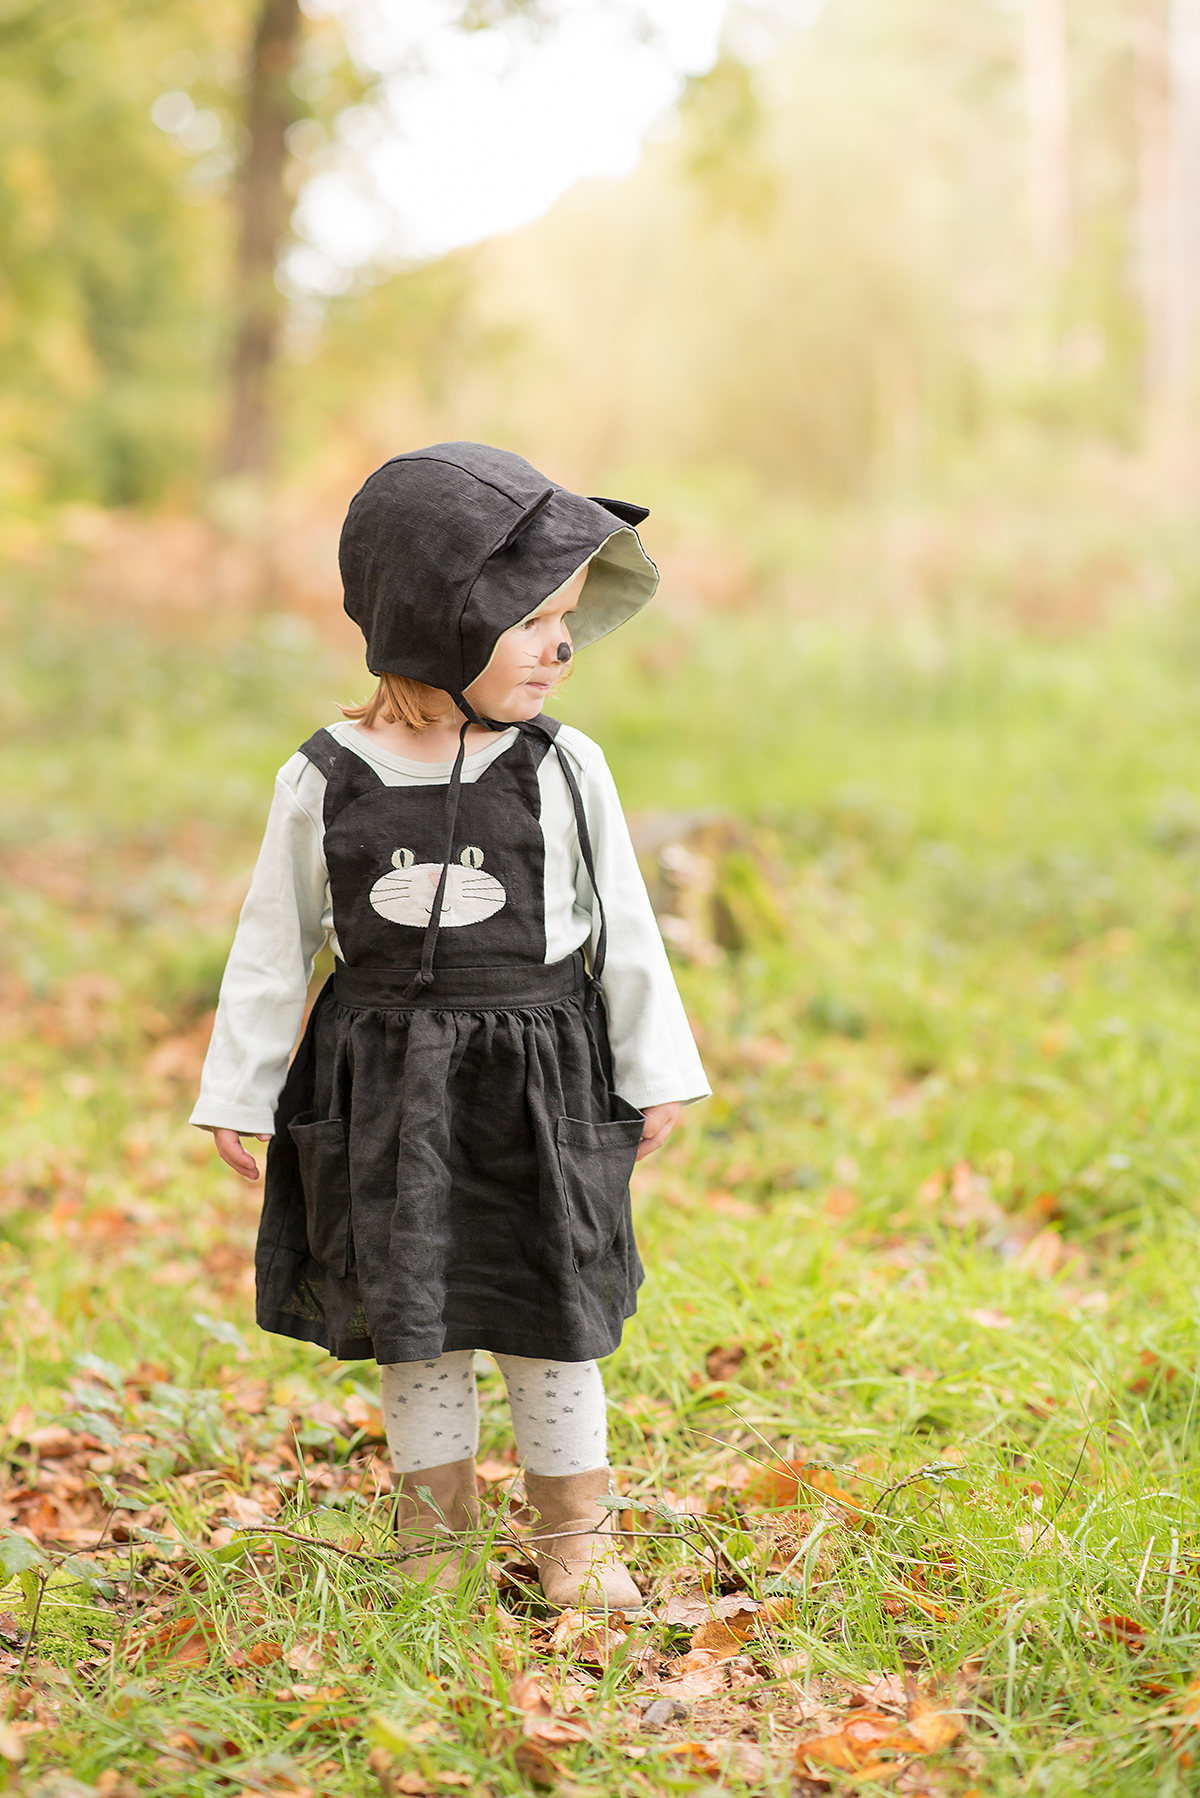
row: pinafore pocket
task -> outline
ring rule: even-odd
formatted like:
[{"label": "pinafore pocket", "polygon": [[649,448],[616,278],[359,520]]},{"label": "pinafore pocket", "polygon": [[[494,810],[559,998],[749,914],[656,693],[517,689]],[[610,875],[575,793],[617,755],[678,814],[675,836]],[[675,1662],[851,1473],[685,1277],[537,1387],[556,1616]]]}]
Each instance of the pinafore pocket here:
[{"label": "pinafore pocket", "polygon": [[629,1114],[601,1124],[561,1116],[556,1122],[556,1148],[568,1216],[572,1259],[577,1270],[585,1269],[625,1245],[632,1228],[629,1185],[643,1129],[643,1117],[633,1107],[614,1097],[614,1108]]},{"label": "pinafore pocket", "polygon": [[315,1119],[311,1112],[303,1113],[287,1126],[296,1150],[304,1195],[309,1249],[313,1258],[341,1276],[352,1272],[354,1263],[351,1225],[349,1169],[345,1121],[340,1118]]}]

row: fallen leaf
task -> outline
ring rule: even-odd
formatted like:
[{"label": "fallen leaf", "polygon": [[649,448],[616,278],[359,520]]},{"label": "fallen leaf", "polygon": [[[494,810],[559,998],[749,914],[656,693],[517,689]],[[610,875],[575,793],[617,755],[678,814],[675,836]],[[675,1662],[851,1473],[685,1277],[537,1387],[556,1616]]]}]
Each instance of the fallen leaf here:
[{"label": "fallen leaf", "polygon": [[[754,1602],[741,1593],[737,1593],[715,1597],[702,1591],[669,1595],[662,1610],[654,1613],[665,1623],[693,1628],[715,1617],[722,1618],[753,1607]],[[791,1600],[777,1601],[771,1603],[784,1602],[790,1604]]]},{"label": "fallen leaf", "polygon": [[87,1445],[101,1446],[98,1441],[90,1436],[85,1439],[63,1425],[46,1425],[29,1431],[23,1438],[36,1452],[40,1458],[66,1458]]},{"label": "fallen leaf", "polygon": [[746,1348],[741,1343],[732,1343],[728,1345],[714,1347],[707,1354],[705,1364],[708,1380],[716,1382],[730,1379],[739,1369],[745,1361],[747,1353]]},{"label": "fallen leaf", "polygon": [[1066,1247],[1060,1234],[1055,1229],[1047,1227],[1040,1230],[1026,1243],[1018,1258],[1018,1265],[1043,1279],[1051,1279],[1060,1267],[1066,1254]]},{"label": "fallen leaf", "polygon": [[747,1221],[757,1218],[759,1214],[755,1206],[727,1191],[714,1189],[705,1194],[705,1205],[712,1212],[737,1219]]},{"label": "fallen leaf", "polygon": [[796,1506],[801,1486],[821,1494],[844,1508],[848,1514],[846,1521],[851,1524],[872,1527],[871,1520],[863,1516],[863,1507],[857,1498],[839,1485],[828,1469],[811,1465],[804,1454],[793,1460],[782,1460],[757,1472],[745,1488],[745,1499],[748,1505],[758,1504],[767,1509],[784,1509]]},{"label": "fallen leaf", "polygon": [[[1175,1726],[1172,1731],[1172,1745],[1178,1749],[1187,1738],[1189,1733],[1200,1728],[1200,1674],[1189,1682],[1176,1716]],[[1192,1757],[1190,1753],[1180,1754],[1180,1760],[1190,1766]]]},{"label": "fallen leaf", "polygon": [[183,1617],[161,1624],[156,1628],[130,1641],[131,1657],[164,1661],[176,1666],[205,1667],[210,1660],[218,1634],[216,1626],[211,1620]]},{"label": "fallen leaf", "polygon": [[1099,1618],[1097,1622],[1097,1628],[1101,1636],[1108,1640],[1122,1645],[1136,1652],[1143,1647],[1146,1632],[1144,1626],[1126,1616],[1115,1614]]},{"label": "fallen leaf", "polygon": [[722,1770],[720,1762],[710,1751],[707,1745],[697,1742],[686,1742],[668,1745],[663,1751],[664,1755],[683,1760],[694,1770],[707,1776],[718,1776]]},{"label": "fallen leaf", "polygon": [[670,1677],[663,1680],[659,1688],[662,1695],[684,1702],[691,1702],[725,1690],[728,1663],[712,1661],[709,1656],[697,1657],[708,1663],[685,1671],[679,1671],[679,1663],[669,1663],[666,1671]]},{"label": "fallen leaf", "polygon": [[932,1704],[918,1693],[907,1707],[907,1726],[910,1733],[927,1753],[936,1753],[942,1750],[962,1732],[963,1724],[961,1715]]},{"label": "fallen leaf", "polygon": [[534,1673],[523,1672],[514,1679],[509,1688],[508,1703],[522,1712],[522,1728],[524,1737],[559,1745],[587,1740],[587,1732],[555,1714],[549,1691],[541,1679]]},{"label": "fallen leaf", "polygon": [[880,1674],[872,1680],[860,1683],[851,1689],[851,1703],[861,1705],[894,1710],[903,1714],[907,1709],[909,1700],[904,1678],[898,1674]]},{"label": "fallen leaf", "polygon": [[386,1432],[380,1407],[358,1394],[352,1393],[346,1398],[342,1407],[346,1418],[358,1429],[363,1431],[369,1439],[386,1440]]},{"label": "fallen leaf", "polygon": [[1005,1222],[1005,1214],[991,1197],[991,1183],[986,1177],[976,1174],[967,1161],[959,1161],[953,1168],[951,1182],[950,1197],[954,1212],[952,1222],[960,1228],[965,1229],[974,1224],[992,1228]]},{"label": "fallen leaf", "polygon": [[746,1642],[753,1632],[756,1618],[755,1613],[742,1611],[727,1619],[711,1619],[698,1626],[691,1638],[691,1650],[704,1652],[719,1660],[728,1659],[743,1652]]},{"label": "fallen leaf", "polygon": [[322,1669],[334,1648],[333,1637],[308,1636],[299,1638],[286,1653],[286,1663],[294,1673],[316,1673]]},{"label": "fallen leaf", "polygon": [[1007,1314],[998,1310],[982,1308],[973,1310],[967,1313],[968,1318],[982,1328],[1004,1330],[1014,1327],[1014,1320]]},{"label": "fallen leaf", "polygon": [[558,1784],[559,1772],[556,1764],[537,1743],[531,1740],[523,1740],[515,1746],[514,1759],[518,1772],[536,1786],[548,1789]]},{"label": "fallen leaf", "polygon": [[493,1485],[501,1482],[515,1480],[519,1472],[518,1468],[510,1464],[492,1460],[484,1460],[476,1463],[476,1477],[487,1485]]}]

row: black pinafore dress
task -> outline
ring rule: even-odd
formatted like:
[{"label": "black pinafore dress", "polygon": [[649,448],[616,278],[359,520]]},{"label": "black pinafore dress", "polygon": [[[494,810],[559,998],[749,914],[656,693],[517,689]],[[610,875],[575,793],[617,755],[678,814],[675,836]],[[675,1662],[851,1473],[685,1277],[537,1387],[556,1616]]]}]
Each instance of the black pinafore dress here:
[{"label": "black pinafore dress", "polygon": [[[257,1322],[269,1331],[320,1344],[340,1358],[406,1362],[474,1348],[577,1362],[613,1352],[643,1276],[633,1236],[628,1184],[642,1130],[642,1115],[613,1092],[602,999],[580,953],[548,967],[543,892],[544,854],[537,771],[558,726],[542,717],[459,793],[450,856],[444,854],[445,787],[386,787],[365,760],[321,730],[302,749],[327,776],[324,842],[340,961],[315,1004],[280,1097],[268,1158],[257,1254]],[[414,989],[435,891],[448,861],[432,985]],[[591,855],[578,790],[565,766],[590,875]]]}]

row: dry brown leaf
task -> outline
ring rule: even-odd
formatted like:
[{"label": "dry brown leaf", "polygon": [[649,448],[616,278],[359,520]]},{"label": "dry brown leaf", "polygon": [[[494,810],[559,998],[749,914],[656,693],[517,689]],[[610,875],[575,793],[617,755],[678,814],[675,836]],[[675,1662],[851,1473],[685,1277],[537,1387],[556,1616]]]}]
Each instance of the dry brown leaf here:
[{"label": "dry brown leaf", "polygon": [[84,1438],[64,1426],[52,1424],[29,1430],[23,1439],[36,1452],[40,1459],[50,1458],[55,1459],[67,1457],[87,1446],[101,1447],[94,1437]]},{"label": "dry brown leaf", "polygon": [[898,1674],[880,1674],[851,1688],[850,1704],[872,1706],[904,1713],[907,1709],[909,1698],[904,1678]]},{"label": "dry brown leaf", "polygon": [[[701,1624],[693,1633],[691,1639],[691,1653],[704,1653],[717,1660],[728,1659],[741,1654],[754,1629],[755,1613],[742,1611],[727,1619],[711,1619]],[[690,1655],[682,1657],[686,1662],[691,1660]]]},{"label": "dry brown leaf", "polygon": [[701,1590],[684,1593],[670,1593],[662,1610],[656,1610],[655,1614],[661,1621],[673,1625],[694,1628],[714,1618],[724,1618],[742,1611],[754,1608],[754,1602],[743,1593],[715,1596]]},{"label": "dry brown leaf", "polygon": [[363,1431],[367,1438],[374,1440],[386,1440],[386,1432],[380,1407],[358,1394],[351,1394],[345,1400],[342,1408],[347,1419],[358,1429]]},{"label": "dry brown leaf", "polygon": [[205,1667],[210,1660],[217,1637],[217,1627],[211,1620],[186,1617],[167,1622],[131,1641],[132,1658],[145,1658],[181,1666]]},{"label": "dry brown leaf", "polygon": [[941,1751],[962,1732],[963,1724],[961,1714],[937,1706],[918,1694],[907,1707],[907,1725],[909,1733],[926,1753],[936,1753]]},{"label": "dry brown leaf", "polygon": [[1097,1622],[1097,1628],[1101,1636],[1112,1642],[1120,1644],[1136,1652],[1144,1646],[1145,1628],[1135,1620],[1123,1615],[1115,1614],[1099,1618]]},{"label": "dry brown leaf", "polygon": [[586,1731],[556,1715],[548,1688],[536,1674],[527,1671],[518,1675],[509,1686],[508,1703],[522,1712],[522,1732],[527,1739],[560,1745],[587,1740]]},{"label": "dry brown leaf", "polygon": [[779,1596],[766,1601],[758,1607],[757,1616],[760,1627],[769,1627],[775,1623],[791,1621],[795,1613],[795,1600],[787,1596]]},{"label": "dry brown leaf", "polygon": [[[906,1584],[897,1588],[908,1602],[936,1621],[943,1622],[955,1621],[957,1614],[941,1606],[921,1592],[914,1590]],[[885,1600],[885,1609],[888,1608]]]},{"label": "dry brown leaf", "polygon": [[1181,1747],[1195,1730],[1200,1729],[1200,1674],[1189,1682],[1177,1712],[1171,1738],[1173,1747],[1183,1751],[1179,1753],[1180,1764],[1191,1766],[1193,1757],[1190,1751]]},{"label": "dry brown leaf", "polygon": [[334,1637],[327,1635],[323,1636],[300,1636],[285,1655],[287,1665],[294,1673],[319,1673],[335,1647]]},{"label": "dry brown leaf", "polygon": [[264,1640],[253,1645],[245,1654],[245,1659],[251,1666],[264,1667],[283,1657],[283,1645],[273,1640]]},{"label": "dry brown leaf", "polygon": [[747,1351],[744,1345],[735,1342],[730,1344],[711,1348],[706,1357],[705,1366],[708,1380],[717,1382],[729,1379],[738,1371],[746,1359]]},{"label": "dry brown leaf", "polygon": [[546,1789],[553,1788],[559,1781],[559,1771],[556,1764],[537,1743],[531,1740],[524,1740],[515,1745],[514,1760],[518,1771],[534,1785]]},{"label": "dry brown leaf", "polygon": [[486,1486],[514,1480],[518,1477],[519,1469],[513,1465],[493,1460],[484,1460],[476,1463],[475,1469],[477,1480],[482,1480]]},{"label": "dry brown leaf", "polygon": [[950,1197],[953,1208],[952,1222],[960,1228],[966,1228],[973,1224],[993,1228],[1006,1222],[1005,1214],[991,1196],[991,1183],[986,1177],[977,1175],[967,1161],[959,1161],[952,1170]]},{"label": "dry brown leaf", "polygon": [[699,1742],[684,1742],[669,1745],[663,1751],[664,1755],[685,1761],[689,1767],[700,1773],[711,1777],[719,1775],[722,1769],[720,1762],[712,1753],[707,1745]]}]

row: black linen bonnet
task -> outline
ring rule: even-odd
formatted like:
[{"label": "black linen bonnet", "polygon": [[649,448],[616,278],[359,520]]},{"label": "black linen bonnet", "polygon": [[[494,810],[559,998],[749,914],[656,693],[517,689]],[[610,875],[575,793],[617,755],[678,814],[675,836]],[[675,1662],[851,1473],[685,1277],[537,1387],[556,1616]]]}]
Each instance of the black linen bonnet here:
[{"label": "black linen bonnet", "polygon": [[633,617],[655,592],[659,574],[642,547],[635,528],[648,514],[645,508],[614,500],[585,498],[551,481],[515,453],[471,442],[449,442],[395,456],[371,475],[350,503],[338,550],[346,611],[365,633],[369,671],[400,674],[459,696],[486,667],[501,634],[523,620],[588,562],[587,578],[570,630],[577,648],[590,644]]}]

